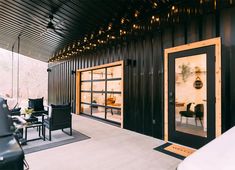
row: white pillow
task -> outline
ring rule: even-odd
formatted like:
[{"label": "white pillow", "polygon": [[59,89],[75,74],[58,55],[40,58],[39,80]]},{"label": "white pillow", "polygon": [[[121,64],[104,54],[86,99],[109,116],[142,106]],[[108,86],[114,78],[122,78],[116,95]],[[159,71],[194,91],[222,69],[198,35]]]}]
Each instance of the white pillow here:
[{"label": "white pillow", "polygon": [[195,111],[195,103],[191,103],[190,108],[189,110],[193,112]]}]

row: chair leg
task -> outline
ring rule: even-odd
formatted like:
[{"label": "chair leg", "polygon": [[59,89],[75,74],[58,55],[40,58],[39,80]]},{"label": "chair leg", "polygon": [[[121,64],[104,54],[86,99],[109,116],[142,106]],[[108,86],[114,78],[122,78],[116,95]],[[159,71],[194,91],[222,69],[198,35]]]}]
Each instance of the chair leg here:
[{"label": "chair leg", "polygon": [[45,126],[43,124],[42,131],[43,139],[45,142]]},{"label": "chair leg", "polygon": [[70,130],[69,133],[65,131],[62,129],[62,133],[63,132],[68,135],[72,136],[72,126],[70,126]]},{"label": "chair leg", "polygon": [[70,126],[70,136],[72,136],[72,126]]},{"label": "chair leg", "polygon": [[49,128],[49,141],[51,141],[51,130]]},{"label": "chair leg", "polygon": [[200,117],[199,119],[202,126],[203,127],[202,121]]}]

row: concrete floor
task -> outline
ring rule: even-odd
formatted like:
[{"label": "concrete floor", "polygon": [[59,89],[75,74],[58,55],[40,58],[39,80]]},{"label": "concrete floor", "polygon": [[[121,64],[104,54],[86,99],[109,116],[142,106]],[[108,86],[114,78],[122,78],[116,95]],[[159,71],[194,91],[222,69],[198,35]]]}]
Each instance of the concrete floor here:
[{"label": "concrete floor", "polygon": [[85,117],[74,115],[73,118],[73,129],[74,129],[92,138],[87,140],[86,140],[62,146],[26,155],[26,159],[30,166],[30,170],[98,170],[168,170],[176,170],[177,165],[182,161],[178,159],[164,154],[152,149],[164,143],[163,141],[120,128]]}]

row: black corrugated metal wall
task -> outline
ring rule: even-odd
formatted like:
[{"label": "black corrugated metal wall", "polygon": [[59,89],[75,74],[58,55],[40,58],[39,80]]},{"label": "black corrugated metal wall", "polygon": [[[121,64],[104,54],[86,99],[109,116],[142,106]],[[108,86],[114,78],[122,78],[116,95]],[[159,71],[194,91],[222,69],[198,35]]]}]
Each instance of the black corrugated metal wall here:
[{"label": "black corrugated metal wall", "polygon": [[179,25],[174,25],[161,30],[146,34],[141,34],[133,36],[124,42],[113,45],[108,48],[98,50],[90,54],[79,56],[69,61],[51,67],[51,72],[49,72],[49,82],[48,87],[49,93],[49,103],[65,103],[71,100],[73,108],[73,112],[75,112],[75,75],[71,75],[71,71],[121,60],[125,60],[124,79],[124,128],[159,138],[163,138],[163,92],[164,88],[163,83],[163,65],[164,49],[175,46],[220,36],[222,37],[222,117],[223,131],[235,124],[235,108],[231,106],[235,103],[235,78],[233,74],[235,70],[235,8],[229,8],[213,14],[209,14],[203,17],[194,19]]}]

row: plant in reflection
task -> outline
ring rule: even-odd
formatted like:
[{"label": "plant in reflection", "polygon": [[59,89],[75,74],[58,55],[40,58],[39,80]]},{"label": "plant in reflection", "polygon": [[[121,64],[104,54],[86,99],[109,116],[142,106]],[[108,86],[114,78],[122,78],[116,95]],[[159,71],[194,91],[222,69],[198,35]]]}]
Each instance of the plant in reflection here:
[{"label": "plant in reflection", "polygon": [[190,68],[188,63],[187,65],[183,63],[183,64],[178,67],[181,69],[182,79],[185,83],[186,82],[188,77],[189,77],[191,72],[191,68]]}]

